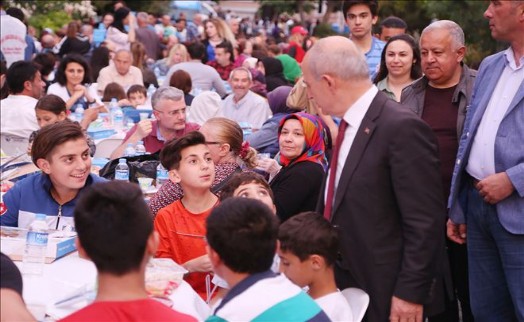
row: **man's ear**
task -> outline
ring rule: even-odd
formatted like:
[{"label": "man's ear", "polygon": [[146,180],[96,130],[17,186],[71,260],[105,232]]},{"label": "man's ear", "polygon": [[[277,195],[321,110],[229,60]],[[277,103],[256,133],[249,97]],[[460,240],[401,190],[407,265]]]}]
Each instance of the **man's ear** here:
[{"label": "man's ear", "polygon": [[32,91],[33,83],[30,81],[28,80],[23,83],[24,87],[24,90],[28,91]]},{"label": "man's ear", "polygon": [[76,237],[75,240],[75,245],[79,254],[79,257],[82,258],[86,259],[90,259],[85,250],[81,244],[81,243],[78,237]]},{"label": "man's ear", "polygon": [[465,56],[466,52],[466,48],[467,47],[463,46],[458,49],[457,50],[457,60],[458,62],[462,62]]},{"label": "man's ear", "polygon": [[167,173],[169,174],[169,179],[174,183],[180,183],[181,179],[181,178],[177,170],[171,170]]},{"label": "man's ear", "polygon": [[44,172],[44,173],[49,174],[51,173],[50,164],[48,160],[41,158],[37,160],[37,167]]}]

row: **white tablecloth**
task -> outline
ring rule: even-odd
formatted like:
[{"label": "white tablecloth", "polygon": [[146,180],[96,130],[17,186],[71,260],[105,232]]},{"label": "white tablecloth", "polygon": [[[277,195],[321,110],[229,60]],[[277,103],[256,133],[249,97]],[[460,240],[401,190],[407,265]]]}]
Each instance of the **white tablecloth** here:
[{"label": "white tablecloth", "polygon": [[[42,277],[33,277],[23,276],[24,286],[23,295],[24,299],[30,310],[38,315],[35,311],[43,311],[53,319],[60,319],[87,305],[87,301],[83,301],[72,305],[58,308],[53,304],[86,287],[93,287],[96,283],[96,268],[92,262],[78,257],[77,252],[58,260],[50,264],[46,264],[44,268],[44,273]],[[210,314],[210,308],[191,287],[187,282],[183,281],[180,286],[169,296],[173,303],[173,309],[180,312],[191,315],[199,320],[205,320]],[[21,262],[16,262],[22,272],[23,267]]]}]

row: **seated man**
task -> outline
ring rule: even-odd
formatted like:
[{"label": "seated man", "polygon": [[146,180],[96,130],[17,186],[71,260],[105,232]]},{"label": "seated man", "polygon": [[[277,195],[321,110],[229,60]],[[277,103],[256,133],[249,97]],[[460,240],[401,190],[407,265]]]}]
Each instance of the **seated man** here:
[{"label": "seated man", "polygon": [[40,72],[33,63],[25,61],[18,61],[11,65],[6,74],[6,82],[11,94],[6,98],[0,101],[0,111],[1,115],[0,120],[0,130],[2,134],[6,134],[13,135],[28,139],[32,132],[39,129],[35,113],[35,106],[38,100],[44,93],[45,82],[42,80]]},{"label": "seated man", "polygon": [[63,319],[62,321],[187,321],[196,321],[192,317],[175,311],[161,303],[149,298],[145,286],[145,270],[148,262],[155,252],[158,245],[158,235],[154,232],[148,209],[143,197],[142,192],[138,186],[124,182],[114,181],[95,186],[84,194],[80,199],[75,210],[75,222],[78,235],[77,247],[81,256],[91,259],[94,263],[98,272],[97,284],[98,288],[95,302]]},{"label": "seated man", "polygon": [[141,121],[128,131],[122,143],[111,155],[111,160],[123,156],[126,147],[130,143],[134,145],[139,141],[143,141],[145,147],[147,152],[154,153],[162,149],[165,143],[170,140],[181,137],[188,133],[199,129],[198,125],[194,123],[186,123],[186,107],[184,99],[184,94],[181,90],[171,87],[161,87],[154,92],[151,101],[154,115],[156,119],[155,121],[148,119]]},{"label": "seated man", "polygon": [[38,212],[46,214],[49,228],[60,229],[67,225],[74,226],[73,218],[73,211],[78,198],[86,188],[94,184],[106,180],[90,173],[91,159],[86,138],[82,129],[78,123],[73,123],[69,119],[43,127],[36,136],[32,146],[32,162],[43,172],[31,175],[15,184],[3,197],[6,210],[0,218],[0,225],[28,228]]},{"label": "seated man", "polygon": [[252,82],[252,76],[250,71],[242,66],[233,70],[230,75],[229,80],[233,94],[228,96],[224,101],[223,110],[223,116],[239,123],[244,122],[250,124],[253,130],[255,131],[261,128],[263,124],[272,114],[266,99],[256,94],[250,90]]},{"label": "seated man", "polygon": [[139,68],[132,66],[133,58],[131,52],[125,49],[122,49],[117,51],[113,59],[113,63],[101,69],[97,81],[98,85],[97,89],[100,96],[102,96],[106,86],[111,82],[115,82],[122,86],[126,90],[131,86],[137,84],[144,85],[142,72]]},{"label": "seated man", "polygon": [[270,268],[272,264],[277,244],[278,221],[269,207],[257,200],[246,198],[231,197],[227,199],[214,209],[207,219],[207,230],[206,237],[208,244],[207,250],[215,273],[225,279],[231,288],[208,321],[250,321],[254,320],[265,321],[330,321],[326,315],[314,301],[297,286],[293,284],[285,277],[272,272]]}]

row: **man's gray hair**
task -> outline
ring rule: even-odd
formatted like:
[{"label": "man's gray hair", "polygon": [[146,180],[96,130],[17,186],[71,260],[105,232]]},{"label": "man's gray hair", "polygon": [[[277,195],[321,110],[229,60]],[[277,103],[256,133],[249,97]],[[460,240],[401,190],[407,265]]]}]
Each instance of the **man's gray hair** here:
[{"label": "man's gray hair", "polygon": [[465,46],[465,38],[464,33],[462,29],[458,24],[453,21],[449,20],[439,20],[434,22],[429,25],[422,31],[421,38],[425,33],[437,30],[441,30],[443,29],[448,31],[452,39],[452,42],[454,46],[454,50]]},{"label": "man's gray hair", "polygon": [[[355,45],[351,46],[337,46],[334,48],[325,42],[324,39],[320,39],[309,49],[307,54],[309,57],[307,61],[313,77],[318,80],[325,74],[328,74],[343,80],[356,80],[369,79],[369,69],[364,55],[357,49]],[[347,41],[352,41],[347,38]]]},{"label": "man's gray hair", "polygon": [[148,14],[145,12],[138,12],[136,16],[137,18],[147,21],[148,17]]},{"label": "man's gray hair", "polygon": [[238,71],[242,71],[246,72],[250,81],[252,82],[253,78],[252,79],[252,75],[249,69],[244,67],[237,67],[231,71],[229,76],[229,80],[232,80],[234,73]]},{"label": "man's gray hair", "polygon": [[178,101],[182,99],[184,99],[184,92],[181,90],[177,88],[169,86],[165,86],[163,87],[159,87],[152,96],[151,101],[151,102],[153,109],[157,109],[156,108],[157,105],[160,100],[169,100]]}]

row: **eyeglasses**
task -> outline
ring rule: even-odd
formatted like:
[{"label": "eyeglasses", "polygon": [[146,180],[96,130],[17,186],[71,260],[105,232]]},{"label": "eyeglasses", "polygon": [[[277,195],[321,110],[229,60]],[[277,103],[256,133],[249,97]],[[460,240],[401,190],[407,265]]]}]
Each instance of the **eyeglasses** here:
[{"label": "eyeglasses", "polygon": [[208,145],[213,145],[222,144],[221,142],[211,141],[206,141],[205,144]]},{"label": "eyeglasses", "polygon": [[154,111],[155,111],[161,114],[166,114],[171,117],[176,115],[179,114],[185,114],[186,112],[186,108],[182,108],[182,109],[175,110],[166,112],[155,109]]}]

